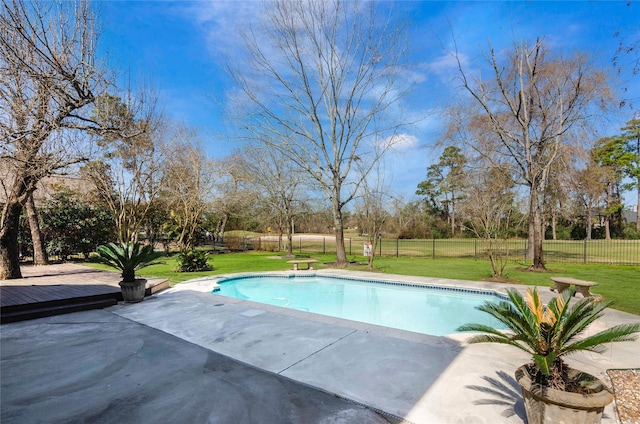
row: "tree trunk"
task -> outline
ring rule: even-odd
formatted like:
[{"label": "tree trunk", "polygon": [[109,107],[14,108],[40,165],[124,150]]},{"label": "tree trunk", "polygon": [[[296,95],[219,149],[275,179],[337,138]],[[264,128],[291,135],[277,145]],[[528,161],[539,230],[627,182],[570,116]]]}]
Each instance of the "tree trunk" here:
[{"label": "tree trunk", "polygon": [[455,237],[456,224],[455,221],[455,205],[452,201],[451,221],[451,231],[452,237]]},{"label": "tree trunk", "polygon": [[26,207],[33,245],[34,265],[39,266],[48,264],[48,259],[46,252],[43,238],[39,223],[38,215],[32,193],[27,200]]},{"label": "tree trunk", "polygon": [[336,241],[336,261],[338,267],[346,267],[348,264],[345,247],[344,238],[344,231],[343,224],[342,211],[339,204],[339,199],[334,197],[333,202],[334,224],[334,229]]},{"label": "tree trunk", "polygon": [[227,221],[229,216],[226,213],[218,220],[214,234],[216,242],[217,241],[222,241]]},{"label": "tree trunk", "polygon": [[533,217],[534,213],[532,204],[530,204],[529,220],[528,239],[528,246],[526,258],[528,260],[533,260],[534,256],[534,236],[535,230]]},{"label": "tree trunk", "polygon": [[532,269],[537,270],[542,270],[546,269],[543,256],[543,228],[540,215],[539,209],[536,209],[534,216],[534,252]]},{"label": "tree trunk", "polygon": [[293,251],[293,236],[295,232],[294,218],[292,216],[290,223],[288,234],[288,249],[287,254],[291,256],[294,256]]},{"label": "tree trunk", "polygon": [[287,234],[287,257],[292,257],[296,256],[293,254],[293,234],[289,231]]},{"label": "tree trunk", "polygon": [[287,229],[287,257],[294,257],[293,250],[293,230],[294,232],[293,223],[293,218],[290,219],[292,220],[287,219],[285,224]]},{"label": "tree trunk", "polygon": [[0,228],[0,280],[13,279],[17,279],[22,278],[19,262],[19,246],[18,242],[19,222],[22,206],[19,202],[8,199],[3,211],[2,218],[2,222]]},{"label": "tree trunk", "polygon": [[541,209],[539,203],[537,186],[536,188],[533,184],[530,188],[530,220],[529,249],[533,251],[533,262],[530,269],[535,270],[544,270],[546,269],[543,256],[543,245],[544,235],[543,230]]},{"label": "tree trunk", "polygon": [[591,240],[592,238],[592,211],[590,207],[586,207],[586,240]]}]

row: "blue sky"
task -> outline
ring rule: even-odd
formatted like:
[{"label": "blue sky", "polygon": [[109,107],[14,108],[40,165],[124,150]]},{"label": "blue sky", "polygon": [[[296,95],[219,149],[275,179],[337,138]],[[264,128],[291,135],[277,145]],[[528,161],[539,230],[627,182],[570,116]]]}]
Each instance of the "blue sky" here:
[{"label": "blue sky", "polygon": [[[455,70],[444,49],[451,47],[452,32],[469,69],[474,69],[481,65],[481,49],[486,49],[488,40],[497,51],[508,48],[514,38],[533,40],[541,36],[557,52],[587,51],[603,69],[609,69],[619,40],[613,35],[618,32],[629,37],[640,38],[640,3],[621,1],[465,1],[451,2],[429,1],[399,1],[385,4],[392,8],[394,17],[409,23],[411,61],[416,83],[411,92],[403,101],[405,110],[422,120],[406,134],[408,142],[388,159],[387,168],[392,176],[394,190],[409,199],[413,197],[417,185],[425,176],[427,167],[436,160],[441,152],[430,147],[436,141],[440,123],[437,113],[460,89],[455,80]],[[234,88],[232,82],[224,68],[241,46],[237,31],[239,26],[258,22],[261,2],[231,1],[199,2],[179,1],[98,1],[103,19],[101,46],[114,66],[150,80],[158,92],[167,115],[173,119],[199,128],[208,151],[214,157],[221,158],[240,146],[233,142],[233,128],[223,113],[227,94]],[[619,86],[625,83],[628,88],[627,96],[640,99],[640,77],[623,74]],[[603,134],[614,132],[635,113],[625,108],[610,120],[610,128],[603,128]],[[635,111],[640,110],[639,99]]]}]

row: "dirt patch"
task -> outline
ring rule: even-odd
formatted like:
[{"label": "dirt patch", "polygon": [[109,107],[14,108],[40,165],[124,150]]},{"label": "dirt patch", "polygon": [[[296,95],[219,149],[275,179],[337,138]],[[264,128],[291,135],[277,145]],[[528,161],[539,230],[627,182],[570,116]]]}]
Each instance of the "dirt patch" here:
[{"label": "dirt patch", "polygon": [[548,269],[543,269],[528,267],[519,267],[515,270],[522,272],[542,273],[557,273],[560,271]]},{"label": "dirt patch", "polygon": [[281,256],[269,256],[266,258],[271,259],[283,260],[302,259],[307,259],[311,257],[308,255],[297,255],[291,256],[283,255]]},{"label": "dirt patch", "polygon": [[481,281],[494,282],[498,283],[513,284],[523,284],[521,280],[502,277],[490,277],[488,278],[482,278]]}]

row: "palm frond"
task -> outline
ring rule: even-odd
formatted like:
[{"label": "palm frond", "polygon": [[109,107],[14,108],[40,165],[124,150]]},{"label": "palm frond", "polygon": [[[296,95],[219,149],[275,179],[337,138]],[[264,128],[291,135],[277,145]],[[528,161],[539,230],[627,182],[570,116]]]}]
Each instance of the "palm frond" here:
[{"label": "palm frond", "polygon": [[612,302],[597,302],[588,298],[584,298],[577,302],[566,311],[565,311],[562,328],[558,332],[558,341],[559,345],[565,345],[583,333],[587,328],[591,324],[602,316],[606,308],[612,304]]},{"label": "palm frond", "polygon": [[640,323],[632,323],[615,326],[567,345],[563,347],[562,352],[563,355],[576,351],[584,350],[598,353],[602,353],[606,349],[605,344],[614,342],[629,341],[633,341],[637,339],[637,337],[634,333],[640,332]]},{"label": "palm frond", "polygon": [[[574,290],[565,290],[544,306],[536,289],[528,289],[524,297],[515,289],[506,290],[511,302],[501,301],[496,303],[487,302],[476,308],[489,314],[506,326],[511,332],[505,333],[483,324],[467,324],[458,328],[459,331],[472,331],[484,333],[471,338],[468,343],[480,343],[487,342],[511,345],[531,354],[539,370],[544,374],[550,374],[554,368],[560,366],[562,356],[580,350],[595,352],[605,351],[605,343],[636,340],[636,333],[640,332],[640,323],[627,324],[616,326],[587,337],[582,337],[587,328],[604,314],[604,310],[613,303],[587,298],[571,302]],[[552,372],[563,372],[560,368]]]},{"label": "palm frond", "polygon": [[531,338],[535,338],[539,337],[539,322],[533,311],[531,311],[522,295],[516,289],[508,289],[507,292],[510,299],[517,311],[519,317],[513,324],[520,324],[518,328],[513,328],[514,331],[519,332]]},{"label": "palm frond", "polygon": [[533,354],[526,343],[521,343],[520,337],[516,334],[510,333],[505,333],[492,327],[482,324],[467,324],[458,328],[458,331],[469,331],[481,333],[487,333],[485,334],[479,334],[474,336],[467,340],[468,343],[473,344],[491,342],[489,343],[507,344],[518,348],[530,354]]}]

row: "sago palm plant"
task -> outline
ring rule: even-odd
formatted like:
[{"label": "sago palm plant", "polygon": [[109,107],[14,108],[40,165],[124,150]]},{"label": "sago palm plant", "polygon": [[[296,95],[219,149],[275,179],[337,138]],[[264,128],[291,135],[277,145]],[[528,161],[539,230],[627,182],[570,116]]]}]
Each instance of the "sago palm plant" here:
[{"label": "sago palm plant", "polygon": [[550,301],[546,306],[542,303],[537,289],[528,288],[524,297],[515,289],[507,289],[510,302],[502,301],[497,303],[487,302],[476,308],[491,315],[512,331],[504,332],[483,324],[467,324],[458,328],[459,331],[470,331],[486,333],[472,337],[468,342],[475,343],[489,342],[512,345],[532,355],[533,361],[527,368],[532,379],[537,383],[561,390],[574,391],[579,390],[569,378],[567,369],[561,357],[577,351],[587,351],[601,353],[605,350],[605,344],[611,342],[635,340],[635,333],[640,332],[640,323],[618,325],[592,335],[584,335],[588,326],[602,316],[604,311],[613,302],[607,302],[591,297],[570,302],[575,291],[566,290]]},{"label": "sago palm plant", "polygon": [[152,245],[147,245],[143,246],[137,242],[135,243],[123,243],[117,244],[113,243],[109,243],[105,245],[98,246],[97,250],[102,262],[121,271],[122,279],[123,282],[132,282],[136,280],[135,272],[142,268],[156,263],[155,260],[160,254],[155,253]]}]

